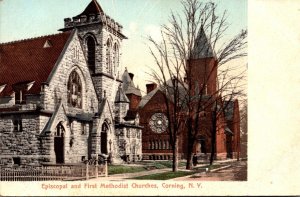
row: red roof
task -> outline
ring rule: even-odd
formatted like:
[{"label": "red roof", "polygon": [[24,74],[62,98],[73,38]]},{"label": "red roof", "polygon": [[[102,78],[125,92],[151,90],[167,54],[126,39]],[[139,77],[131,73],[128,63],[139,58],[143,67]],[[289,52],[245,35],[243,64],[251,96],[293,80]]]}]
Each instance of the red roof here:
[{"label": "red roof", "polygon": [[103,10],[97,1],[98,0],[92,0],[86,8],[82,13],[76,16],[77,17],[82,16],[80,15],[84,15],[89,16],[89,14],[96,14],[94,15],[101,13],[103,13]]},{"label": "red roof", "polygon": [[[70,36],[71,32],[67,32],[24,40],[7,43],[0,44],[0,85],[7,84],[0,96],[7,96],[12,94],[13,90],[12,85],[19,83],[19,84],[24,83],[35,81],[34,85],[32,87],[27,93],[32,94],[36,94],[40,93],[42,83],[47,81],[48,77],[55,65],[59,57],[62,52],[67,41]],[[44,47],[46,42],[51,47]]]}]

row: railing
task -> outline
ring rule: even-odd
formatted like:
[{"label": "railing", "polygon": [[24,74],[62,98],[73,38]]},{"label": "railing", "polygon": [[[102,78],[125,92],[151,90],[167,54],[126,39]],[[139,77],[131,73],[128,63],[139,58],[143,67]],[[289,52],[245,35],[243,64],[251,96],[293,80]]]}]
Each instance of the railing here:
[{"label": "railing", "polygon": [[64,180],[86,180],[92,178],[96,178],[99,176],[107,176],[107,165],[89,165],[88,163],[81,165],[70,165],[66,166],[66,165],[45,166],[33,168],[34,167],[28,168],[9,168],[5,169],[1,168],[0,171],[0,181],[46,181],[55,180],[59,181]]}]

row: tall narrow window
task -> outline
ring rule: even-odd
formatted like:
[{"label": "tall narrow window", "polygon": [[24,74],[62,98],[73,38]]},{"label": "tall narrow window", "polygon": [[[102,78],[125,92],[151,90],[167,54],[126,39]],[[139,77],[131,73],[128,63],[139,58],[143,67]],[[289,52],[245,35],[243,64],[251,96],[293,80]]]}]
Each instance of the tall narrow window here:
[{"label": "tall narrow window", "polygon": [[22,132],[23,128],[22,127],[22,119],[20,118],[16,118],[13,122],[14,127],[14,131],[17,132]]},{"label": "tall narrow window", "polygon": [[118,46],[115,42],[114,46],[113,55],[113,60],[114,72],[116,72],[119,64],[119,51]]},{"label": "tall narrow window", "polygon": [[91,73],[95,73],[95,42],[94,40],[90,35],[87,39],[87,59],[89,68]]},{"label": "tall narrow window", "polygon": [[18,104],[24,104],[25,102],[25,100],[24,95],[22,90],[17,90],[15,93],[15,103]]},{"label": "tall narrow window", "polygon": [[106,61],[107,69],[108,73],[112,74],[112,68],[111,55],[111,51],[112,45],[110,39],[108,39],[106,45],[107,45],[106,48]]},{"label": "tall narrow window", "polygon": [[77,72],[73,71],[70,75],[69,77],[68,86],[68,104],[73,107],[80,108],[82,107],[82,86],[80,78]]}]

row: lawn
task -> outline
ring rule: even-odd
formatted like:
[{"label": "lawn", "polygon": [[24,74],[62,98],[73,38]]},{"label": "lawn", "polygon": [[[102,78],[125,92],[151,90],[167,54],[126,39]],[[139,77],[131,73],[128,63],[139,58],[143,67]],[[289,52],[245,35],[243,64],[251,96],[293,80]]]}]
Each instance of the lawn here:
[{"label": "lawn", "polygon": [[108,174],[110,175],[115,174],[132,173],[144,171],[146,170],[146,168],[142,166],[131,166],[115,165],[109,165],[108,168]]},{"label": "lawn", "polygon": [[[133,179],[148,180],[166,180],[178,177],[191,175],[196,173],[205,172],[207,167],[210,170],[224,166],[224,164],[215,164],[212,166],[208,165],[196,167],[191,171],[185,171],[171,172],[172,165],[172,161],[141,161],[143,162],[138,162],[135,164],[140,164],[135,166],[123,165],[109,165],[108,168],[108,174],[111,175],[115,174],[132,173],[138,172],[147,171],[158,169],[162,169],[169,168],[170,172],[159,173],[137,177],[131,178]],[[179,163],[179,167],[182,167],[186,165],[186,161],[180,161]]]},{"label": "lawn", "polygon": [[[108,174],[112,175],[113,174],[133,173],[149,170],[160,169],[168,168],[172,168],[172,161],[144,161],[136,164],[140,164],[142,166],[137,166],[119,165],[109,165],[108,168]],[[185,166],[185,162],[179,162],[179,166]]]}]

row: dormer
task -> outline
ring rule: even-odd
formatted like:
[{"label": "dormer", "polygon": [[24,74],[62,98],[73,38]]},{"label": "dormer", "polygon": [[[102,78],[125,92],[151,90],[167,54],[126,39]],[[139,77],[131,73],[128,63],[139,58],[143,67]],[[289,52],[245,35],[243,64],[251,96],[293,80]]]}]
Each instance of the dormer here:
[{"label": "dormer", "polygon": [[6,86],[6,84],[2,84],[1,86],[0,84],[0,95],[2,92]]},{"label": "dormer", "polygon": [[25,98],[25,94],[31,89],[35,82],[36,81],[26,81],[22,82],[19,82],[15,84],[12,85],[13,90],[15,94],[15,104],[24,104],[26,103]]}]

